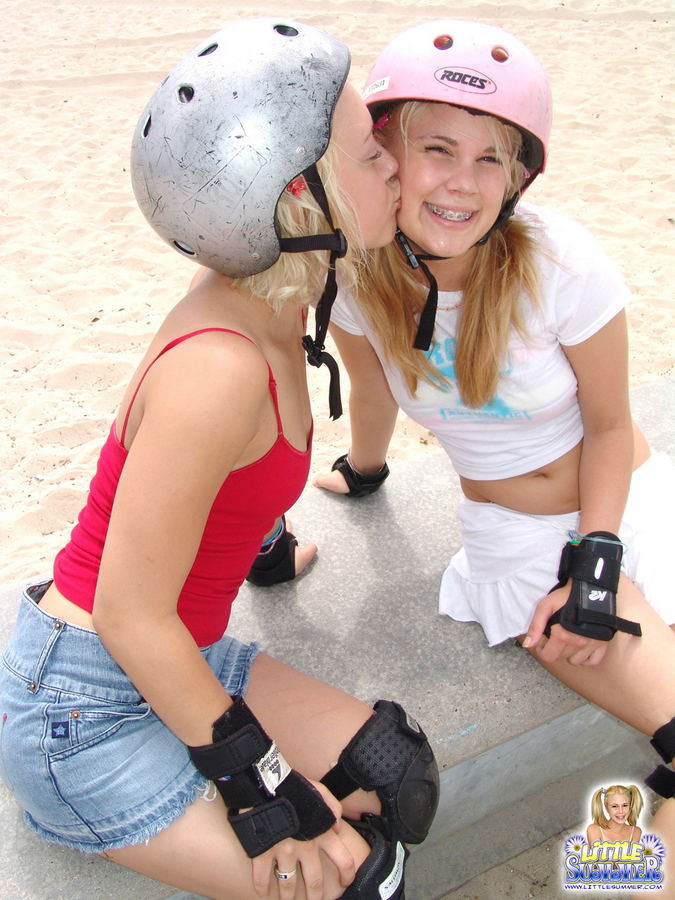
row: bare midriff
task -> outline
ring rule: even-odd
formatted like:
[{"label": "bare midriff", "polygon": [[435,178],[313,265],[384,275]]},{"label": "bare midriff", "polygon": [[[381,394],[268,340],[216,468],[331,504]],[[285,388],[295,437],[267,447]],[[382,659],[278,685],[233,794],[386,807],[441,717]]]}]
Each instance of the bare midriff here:
[{"label": "bare midriff", "polygon": [[[570,451],[547,465],[522,475],[496,480],[476,480],[459,477],[463,492],[468,499],[478,502],[494,503],[517,511],[538,515],[554,515],[577,511],[579,507],[579,467],[583,443],[582,441]],[[650,452],[644,437],[638,428],[634,426],[634,469],[638,468],[648,457]]]}]

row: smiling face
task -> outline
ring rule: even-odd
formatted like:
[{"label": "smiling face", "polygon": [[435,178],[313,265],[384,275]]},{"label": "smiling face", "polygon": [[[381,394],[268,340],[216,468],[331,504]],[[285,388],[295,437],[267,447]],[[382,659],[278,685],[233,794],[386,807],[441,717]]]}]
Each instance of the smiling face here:
[{"label": "smiling face", "polygon": [[[519,139],[514,129],[494,126],[495,120],[442,103],[418,103],[409,115],[395,110],[393,127],[389,132],[387,145],[399,162],[399,176],[401,187],[401,207],[398,217],[399,227],[413,244],[428,253],[453,259],[453,268],[469,266],[476,249],[475,245],[493,225],[498,216],[507,193],[513,192],[508,173]],[[497,137],[500,131],[506,134],[512,145],[507,146]]]},{"label": "smiling face", "polygon": [[375,137],[372,120],[367,108],[354,87],[348,84],[344,89],[336,106],[333,121],[332,139],[337,149],[336,160],[336,177],[342,194],[348,198],[356,217],[362,244],[367,249],[385,246],[393,239],[396,226],[396,212],[398,208],[399,188],[396,176],[398,165],[394,157]]},{"label": "smiling face", "polygon": [[605,804],[610,820],[617,825],[623,825],[627,823],[630,810],[630,800],[627,794],[620,793],[614,793],[606,797]]}]

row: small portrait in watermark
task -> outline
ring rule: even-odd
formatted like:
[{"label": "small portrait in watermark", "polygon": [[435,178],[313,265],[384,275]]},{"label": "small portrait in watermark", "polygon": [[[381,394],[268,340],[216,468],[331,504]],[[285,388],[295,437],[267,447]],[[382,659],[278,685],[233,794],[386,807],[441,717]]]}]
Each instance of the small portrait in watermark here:
[{"label": "small portrait in watermark", "polygon": [[564,841],[562,886],[565,891],[662,891],[664,886],[663,866],[666,854],[666,848],[662,839],[656,834],[644,833],[637,823],[644,804],[641,792],[636,785],[611,784],[607,787],[598,787],[591,796],[591,820],[584,834],[573,834]]}]

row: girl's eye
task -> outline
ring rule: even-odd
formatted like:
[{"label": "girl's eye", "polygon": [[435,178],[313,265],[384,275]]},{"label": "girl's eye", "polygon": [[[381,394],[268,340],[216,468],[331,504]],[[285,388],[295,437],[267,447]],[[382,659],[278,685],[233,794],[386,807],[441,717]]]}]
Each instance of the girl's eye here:
[{"label": "girl's eye", "polygon": [[485,155],[487,156],[482,157],[483,161],[496,164],[501,164],[500,160],[495,156],[489,155]]}]

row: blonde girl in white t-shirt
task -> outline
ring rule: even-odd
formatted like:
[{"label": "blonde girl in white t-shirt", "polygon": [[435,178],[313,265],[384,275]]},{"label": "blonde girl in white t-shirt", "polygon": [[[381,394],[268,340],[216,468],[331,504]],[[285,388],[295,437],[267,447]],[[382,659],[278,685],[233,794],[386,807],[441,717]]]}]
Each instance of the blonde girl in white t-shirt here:
[{"label": "blonde girl in white t-shirt", "polygon": [[[329,490],[359,496],[376,491],[388,474],[385,459],[399,406],[437,435],[456,467],[464,496],[460,510],[463,545],[443,576],[439,608],[456,619],[480,622],[491,644],[516,636],[549,671],[586,698],[650,736],[667,764],[675,752],[675,606],[668,565],[675,478],[670,460],[653,454],[631,418],[628,400],[626,302],[628,294],[619,274],[584,228],[543,210],[515,207],[523,191],[545,167],[552,103],[546,74],[532,52],[511,34],[483,24],[446,19],[423,24],[398,36],[378,57],[364,94],[385,146],[398,158],[401,189],[398,240],[381,252],[356,300],[343,292],[333,310],[332,333],[350,377],[351,448],[317,484]],[[675,796],[675,772],[661,765],[648,783],[666,798]],[[675,835],[675,799],[668,799],[653,827]]]}]

